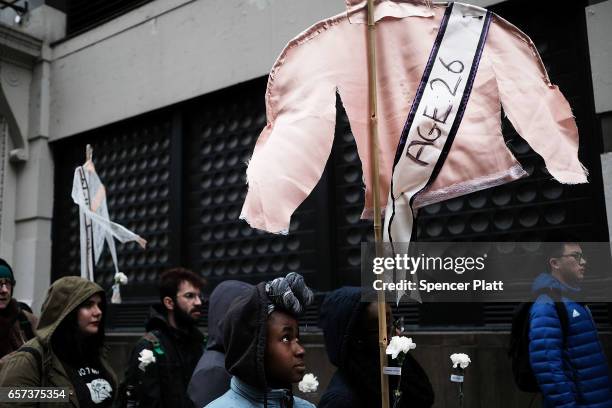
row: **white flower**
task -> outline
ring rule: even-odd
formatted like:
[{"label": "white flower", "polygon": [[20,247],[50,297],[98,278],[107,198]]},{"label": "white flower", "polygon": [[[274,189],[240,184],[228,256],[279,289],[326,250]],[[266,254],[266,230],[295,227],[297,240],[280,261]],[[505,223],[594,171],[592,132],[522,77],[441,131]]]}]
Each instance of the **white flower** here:
[{"label": "white flower", "polygon": [[119,272],[115,274],[114,279],[115,283],[120,283],[118,284],[124,285],[128,283],[128,279],[127,275],[122,272]]},{"label": "white flower", "polygon": [[387,355],[391,355],[392,359],[396,359],[400,353],[407,353],[411,350],[416,348],[416,344],[411,340],[413,339],[401,336],[393,336],[391,341],[387,347],[386,352]]},{"label": "white flower", "polygon": [[146,366],[147,366],[151,363],[155,363],[156,359],[152,351],[147,349],[144,349],[140,352],[138,360],[140,361],[139,367],[140,370],[145,371]]},{"label": "white flower", "polygon": [[463,369],[467,368],[471,361],[468,355],[463,353],[455,353],[450,356],[453,366],[453,368],[457,368],[457,366],[458,366]]},{"label": "white flower", "polygon": [[316,377],[311,373],[309,373],[304,375],[303,380],[298,383],[298,387],[301,392],[306,393],[312,392],[316,392],[317,389],[319,384]]}]

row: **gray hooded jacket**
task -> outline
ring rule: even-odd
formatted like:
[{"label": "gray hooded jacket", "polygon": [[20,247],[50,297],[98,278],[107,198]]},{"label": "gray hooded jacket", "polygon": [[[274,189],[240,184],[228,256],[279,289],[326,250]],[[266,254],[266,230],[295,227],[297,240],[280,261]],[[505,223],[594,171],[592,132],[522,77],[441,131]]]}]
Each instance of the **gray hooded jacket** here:
[{"label": "gray hooded jacket", "polygon": [[188,395],[197,407],[203,407],[222,395],[229,389],[231,376],[225,368],[225,352],[223,344],[223,321],[232,301],[251,290],[253,286],[242,281],[229,280],[219,284],[211,294],[208,315],[208,340],[205,352],[197,364],[188,387]]}]

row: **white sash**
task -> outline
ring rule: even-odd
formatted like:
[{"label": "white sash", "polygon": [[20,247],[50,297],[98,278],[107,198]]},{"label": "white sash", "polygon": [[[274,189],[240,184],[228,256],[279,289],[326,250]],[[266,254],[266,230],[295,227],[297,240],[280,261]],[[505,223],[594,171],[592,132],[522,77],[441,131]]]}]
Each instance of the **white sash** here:
[{"label": "white sash", "polygon": [[461,121],[470,95],[491,20],[491,13],[482,8],[460,3],[450,3],[442,20],[439,31],[414,100],[398,146],[394,163],[390,192],[385,214],[384,229],[384,242],[410,243],[414,219],[412,204],[415,196],[433,182],[444,162]]}]

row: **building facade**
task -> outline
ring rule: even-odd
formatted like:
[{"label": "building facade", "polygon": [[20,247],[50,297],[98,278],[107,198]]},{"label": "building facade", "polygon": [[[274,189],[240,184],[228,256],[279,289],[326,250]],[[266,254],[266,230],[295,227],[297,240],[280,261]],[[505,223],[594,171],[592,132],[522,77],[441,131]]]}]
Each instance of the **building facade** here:
[{"label": "building facade", "polygon": [[[289,235],[278,236],[255,231],[237,218],[246,192],[245,169],[260,130],[265,124],[264,94],[267,73],[285,44],[302,30],[321,19],[344,11],[341,0],[246,0],[51,1],[31,1],[24,16],[10,7],[0,8],[0,254],[13,264],[17,275],[16,297],[39,308],[49,283],[60,276],[79,274],[78,210],[70,198],[74,168],[85,161],[85,144],[93,145],[96,168],[107,189],[110,217],[150,241],[145,252],[133,244],[118,246],[119,266],[131,279],[123,294],[125,303],[112,309],[110,322],[121,341],[130,342],[127,333],[140,331],[148,306],[156,299],[155,284],[160,271],[181,264],[201,274],[213,286],[226,278],[257,282],[294,270],[303,274],[321,297],[327,291],[346,284],[359,285],[360,243],[372,239],[371,224],[359,219],[363,203],[361,166],[350,129],[339,98],[335,142],[320,184],[293,216]],[[423,208],[417,221],[418,240],[540,241],[550,231],[568,230],[588,241],[609,241],[612,228],[612,152],[612,118],[611,1],[541,2],[480,0],[472,3],[488,7],[517,25],[534,40],[552,79],[571,102],[580,132],[580,158],[590,171],[589,185],[563,186],[550,179],[543,162],[505,120],[504,138],[530,176],[519,181]],[[397,308],[410,328],[423,333],[429,365],[436,367],[438,347],[487,345],[482,353],[500,354],[515,304],[459,304],[448,314],[448,305],[410,305]],[[110,289],[114,273],[107,253],[96,268],[96,281]],[[591,306],[603,331],[610,328],[607,305]],[[318,345],[316,305],[309,311],[304,323],[312,329],[312,343]],[[482,407],[513,398],[500,391],[499,400],[481,400]],[[441,371],[433,382],[448,382]],[[23,8],[24,0],[13,4]]]}]

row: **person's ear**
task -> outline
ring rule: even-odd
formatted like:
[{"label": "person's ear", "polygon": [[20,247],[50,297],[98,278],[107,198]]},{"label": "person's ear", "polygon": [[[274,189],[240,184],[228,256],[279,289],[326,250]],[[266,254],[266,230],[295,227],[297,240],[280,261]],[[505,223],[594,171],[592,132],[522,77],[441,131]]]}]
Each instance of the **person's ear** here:
[{"label": "person's ear", "polygon": [[164,297],[162,302],[163,302],[164,307],[169,310],[174,310],[174,301],[171,297],[165,296],[167,297]]},{"label": "person's ear", "polygon": [[551,258],[548,260],[551,271],[557,269],[558,269],[559,265],[559,259],[557,258]]}]

